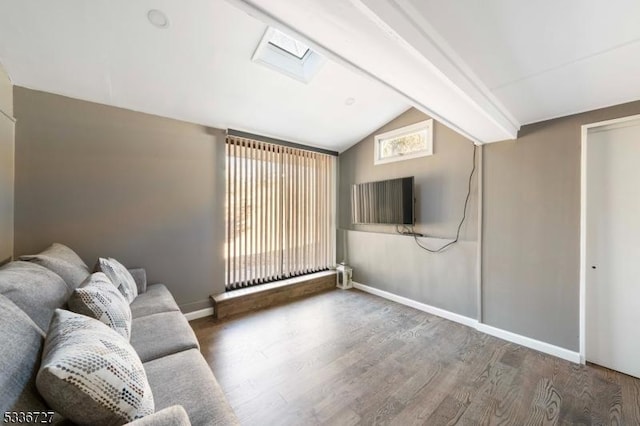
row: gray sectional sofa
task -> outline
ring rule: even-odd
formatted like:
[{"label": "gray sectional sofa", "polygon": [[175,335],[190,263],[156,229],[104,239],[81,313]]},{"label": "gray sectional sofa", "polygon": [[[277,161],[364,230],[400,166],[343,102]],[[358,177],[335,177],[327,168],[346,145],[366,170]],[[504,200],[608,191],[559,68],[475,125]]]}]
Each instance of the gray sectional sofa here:
[{"label": "gray sectional sofa", "polygon": [[[210,368],[201,354],[196,336],[167,288],[161,284],[147,285],[145,271],[141,269],[130,270],[136,282],[139,295],[131,304],[132,322],[130,342],[142,361],[155,400],[155,413],[129,423],[133,425],[234,425],[238,422]],[[45,334],[56,308],[66,308],[66,301],[82,276],[91,274],[86,265],[68,265],[66,261],[35,256],[12,262],[0,268],[0,412],[48,411],[48,407],[36,389],[35,378],[39,369]],[[56,414],[55,423],[68,424],[69,421]]]}]

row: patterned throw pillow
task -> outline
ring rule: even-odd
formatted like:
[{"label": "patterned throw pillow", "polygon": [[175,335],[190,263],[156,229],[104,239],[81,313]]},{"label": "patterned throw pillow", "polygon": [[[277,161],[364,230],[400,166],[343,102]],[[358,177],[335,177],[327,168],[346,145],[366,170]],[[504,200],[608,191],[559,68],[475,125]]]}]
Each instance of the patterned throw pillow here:
[{"label": "patterned throw pillow", "polygon": [[130,339],[131,330],[132,314],[128,302],[125,298],[104,273],[96,272],[88,277],[79,288],[76,289],[68,301],[68,306],[71,311],[92,317],[100,321],[116,331],[128,340]]},{"label": "patterned throw pillow", "polygon": [[95,272],[103,272],[124,296],[130,304],[138,295],[137,286],[134,279],[128,270],[118,261],[112,258],[99,258],[96,265]]},{"label": "patterned throw pillow", "polygon": [[133,348],[126,339],[104,324],[92,318],[65,310],[57,309],[54,315],[44,345],[41,366],[36,379],[37,389],[49,406],[74,423],[81,425],[101,424],[120,425],[153,413],[155,408],[152,393],[141,361]]}]

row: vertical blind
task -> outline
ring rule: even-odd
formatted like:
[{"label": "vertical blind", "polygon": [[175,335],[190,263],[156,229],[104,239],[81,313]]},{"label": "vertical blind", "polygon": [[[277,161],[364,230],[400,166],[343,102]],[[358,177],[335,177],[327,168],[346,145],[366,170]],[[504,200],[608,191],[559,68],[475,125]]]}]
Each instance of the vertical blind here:
[{"label": "vertical blind", "polygon": [[228,135],[226,142],[226,289],[231,290],[327,269],[333,265],[335,257],[335,232],[334,228],[335,194],[335,157],[320,153]]}]

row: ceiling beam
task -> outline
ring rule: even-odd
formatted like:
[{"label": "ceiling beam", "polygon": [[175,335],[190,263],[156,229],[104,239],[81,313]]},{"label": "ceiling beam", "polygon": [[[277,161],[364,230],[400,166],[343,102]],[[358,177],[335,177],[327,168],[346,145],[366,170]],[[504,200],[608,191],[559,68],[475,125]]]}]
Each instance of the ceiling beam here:
[{"label": "ceiling beam", "polygon": [[333,0],[299,0],[295,2],[284,0],[228,0],[233,4],[266,23],[293,35],[330,59],[371,78],[392,89],[412,105],[478,144],[516,138],[520,125],[425,20],[415,13],[408,1],[354,0],[348,2]]},{"label": "ceiling beam", "polygon": [[407,51],[428,61],[442,73],[442,78],[450,84],[453,90],[460,89],[469,97],[469,101],[476,104],[484,115],[507,134],[516,139],[520,123],[501,103],[467,65],[438,33],[422,14],[413,6],[409,0],[349,0],[380,26],[382,30],[388,32],[398,39],[398,42],[404,44]]}]

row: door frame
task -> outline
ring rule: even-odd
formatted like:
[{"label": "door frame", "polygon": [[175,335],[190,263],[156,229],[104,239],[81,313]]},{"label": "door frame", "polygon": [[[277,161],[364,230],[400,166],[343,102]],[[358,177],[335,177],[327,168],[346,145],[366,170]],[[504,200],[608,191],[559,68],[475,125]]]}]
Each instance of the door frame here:
[{"label": "door frame", "polygon": [[588,134],[591,129],[613,125],[629,121],[640,120],[640,114],[587,124],[581,126],[581,156],[580,179],[581,183],[580,206],[580,239],[579,304],[579,346],[580,364],[586,364],[586,288],[587,270],[588,266],[586,257],[587,245],[587,197],[588,193],[587,182]]}]

